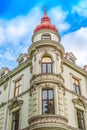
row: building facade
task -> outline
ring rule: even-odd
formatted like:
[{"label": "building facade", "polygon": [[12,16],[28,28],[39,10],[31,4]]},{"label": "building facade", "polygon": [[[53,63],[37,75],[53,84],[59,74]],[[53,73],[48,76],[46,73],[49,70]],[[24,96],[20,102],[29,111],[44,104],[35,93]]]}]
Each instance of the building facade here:
[{"label": "building facade", "polygon": [[65,49],[60,43],[60,37],[57,29],[50,21],[50,19],[44,11],[44,15],[41,20],[41,23],[34,29],[34,33],[32,37],[32,43],[28,50],[28,54],[20,54],[17,60],[18,65],[15,69],[11,71],[7,68],[2,68],[0,71],[0,130],[87,130],[87,64],[82,68],[76,65],[76,58],[72,52],[65,53]]}]

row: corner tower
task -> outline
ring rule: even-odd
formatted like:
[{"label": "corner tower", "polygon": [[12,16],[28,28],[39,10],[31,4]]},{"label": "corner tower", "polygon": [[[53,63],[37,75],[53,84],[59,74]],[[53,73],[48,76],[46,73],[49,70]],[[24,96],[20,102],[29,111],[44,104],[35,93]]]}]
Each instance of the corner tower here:
[{"label": "corner tower", "polygon": [[[30,130],[37,130],[35,129],[41,130],[48,129],[52,129],[56,130],[56,128],[59,129],[63,130],[66,129],[66,126],[68,122],[67,117],[67,113],[66,96],[65,91],[64,80],[62,76],[62,70],[63,72],[62,64],[62,60],[64,53],[64,49],[62,45],[60,43],[60,36],[59,36],[57,28],[52,24],[51,25],[50,19],[46,13],[46,11],[44,11],[44,15],[41,20],[41,23],[35,27],[34,32],[32,39],[32,44],[29,49],[28,52],[32,62],[31,68],[31,72],[32,76],[30,84],[30,91],[29,110],[29,124]],[[62,122],[62,126],[61,124]]]}]

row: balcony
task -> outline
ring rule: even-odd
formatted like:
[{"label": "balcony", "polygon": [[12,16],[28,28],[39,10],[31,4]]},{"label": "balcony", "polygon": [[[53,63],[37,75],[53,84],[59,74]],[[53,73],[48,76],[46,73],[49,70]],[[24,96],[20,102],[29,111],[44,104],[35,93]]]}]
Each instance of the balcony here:
[{"label": "balcony", "polygon": [[62,74],[55,74],[51,73],[53,74],[42,74],[34,75],[31,80],[30,82],[31,86],[32,88],[32,86],[37,84],[40,83],[44,83],[48,82],[53,83],[57,83],[64,84],[64,80],[62,76],[60,75]]},{"label": "balcony", "polygon": [[66,117],[54,115],[38,115],[40,116],[35,116],[29,119],[29,126],[30,130],[38,130],[36,129],[40,130],[44,130],[45,129],[46,130],[47,129],[51,130],[49,129],[53,130],[51,129],[55,130],[58,129],[56,130],[61,130],[59,129],[63,130],[67,130],[67,127],[66,129],[68,121]]}]

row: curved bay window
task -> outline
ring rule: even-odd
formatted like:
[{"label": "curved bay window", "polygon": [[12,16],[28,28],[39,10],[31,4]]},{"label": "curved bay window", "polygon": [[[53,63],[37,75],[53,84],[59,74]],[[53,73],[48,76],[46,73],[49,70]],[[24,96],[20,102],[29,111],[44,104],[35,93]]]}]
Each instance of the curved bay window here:
[{"label": "curved bay window", "polygon": [[41,40],[51,40],[51,36],[48,34],[44,34],[41,36]]},{"label": "curved bay window", "polygon": [[54,93],[53,89],[43,89],[42,92],[42,114],[54,114]]},{"label": "curved bay window", "polygon": [[50,57],[49,56],[45,56],[42,58],[41,65],[42,73],[52,73],[52,61]]}]

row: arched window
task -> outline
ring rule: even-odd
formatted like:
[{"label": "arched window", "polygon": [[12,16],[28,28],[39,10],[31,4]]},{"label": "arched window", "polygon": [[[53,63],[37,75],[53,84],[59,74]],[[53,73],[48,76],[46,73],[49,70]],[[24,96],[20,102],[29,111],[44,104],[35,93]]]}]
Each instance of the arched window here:
[{"label": "arched window", "polygon": [[43,34],[41,38],[41,40],[51,40],[51,36],[48,34]]},{"label": "arched window", "polygon": [[45,56],[42,58],[41,65],[42,73],[52,73],[52,61],[50,57],[49,56]]}]

